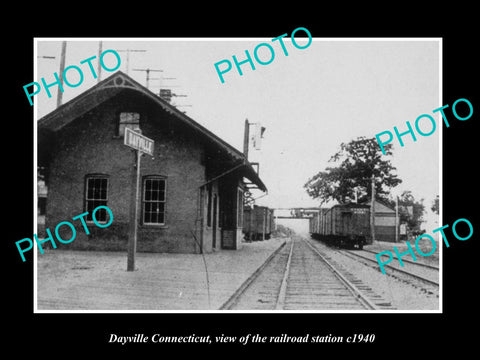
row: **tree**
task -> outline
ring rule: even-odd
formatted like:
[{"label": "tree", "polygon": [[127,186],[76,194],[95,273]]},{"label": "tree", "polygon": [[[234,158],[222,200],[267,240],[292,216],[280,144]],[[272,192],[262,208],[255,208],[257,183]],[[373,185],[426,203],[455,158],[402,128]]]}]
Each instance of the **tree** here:
[{"label": "tree", "polygon": [[321,171],[311,177],[304,186],[307,192],[312,198],[327,202],[334,199],[340,203],[344,203],[352,201],[355,197],[355,192],[357,192],[358,201],[361,202],[371,197],[371,177],[374,176],[376,197],[380,199],[387,199],[391,188],[395,187],[402,182],[395,173],[396,169],[390,162],[388,157],[392,155],[392,144],[388,144],[384,146],[385,154],[384,156],[375,138],[370,138],[360,137],[348,143],[341,143],[339,151],[330,158],[329,162],[339,165],[332,167],[327,167],[325,171]]},{"label": "tree", "polygon": [[[423,198],[417,201],[410,190],[403,191],[398,197],[399,219],[400,224],[405,223],[414,235],[424,233],[425,231],[420,229],[420,225],[425,221],[423,217],[425,213],[425,206],[423,203],[424,199]],[[395,199],[390,196],[382,201],[391,208],[394,209],[396,205]]]},{"label": "tree", "polygon": [[439,195],[436,195],[436,197],[433,201],[431,207],[432,212],[433,212],[438,215],[439,215]]},{"label": "tree", "polygon": [[420,199],[418,202],[413,196],[411,191],[404,191],[399,197],[398,202],[400,223],[406,223],[408,227],[415,236],[424,232],[420,230],[421,223],[425,221],[423,217],[425,211],[425,207],[423,203],[424,199]]}]

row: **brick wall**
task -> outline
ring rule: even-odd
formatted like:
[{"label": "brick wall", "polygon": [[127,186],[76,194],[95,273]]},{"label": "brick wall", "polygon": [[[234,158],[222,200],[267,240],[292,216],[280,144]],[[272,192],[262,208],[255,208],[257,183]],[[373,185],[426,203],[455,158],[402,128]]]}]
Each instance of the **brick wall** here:
[{"label": "brick wall", "polygon": [[[141,161],[141,176],[152,175],[162,175],[167,177],[166,196],[166,226],[155,226],[139,225],[137,250],[157,252],[199,252],[199,248],[195,243],[191,231],[196,232],[198,240],[201,223],[198,217],[199,187],[205,180],[205,168],[202,163],[204,147],[190,130],[174,121],[172,116],[149,105],[147,101],[134,101],[130,93],[129,97],[119,96],[103,104],[59,130],[57,134],[54,154],[49,169],[49,190],[46,209],[46,225],[53,233],[56,225],[84,212],[85,175],[90,174],[105,174],[109,176],[108,207],[113,211],[114,219],[112,225],[106,229],[98,228],[94,225],[89,226],[92,235],[86,236],[80,221],[75,221],[77,229],[77,239],[68,245],[60,244],[59,248],[71,247],[80,249],[125,250],[128,238],[128,229],[134,155],[130,148],[123,144],[123,138],[115,137],[117,117],[120,111],[133,111],[140,112],[142,117],[141,127],[144,135],[155,140],[155,151],[154,158],[144,154]],[[67,233],[65,239],[71,238]]]}]

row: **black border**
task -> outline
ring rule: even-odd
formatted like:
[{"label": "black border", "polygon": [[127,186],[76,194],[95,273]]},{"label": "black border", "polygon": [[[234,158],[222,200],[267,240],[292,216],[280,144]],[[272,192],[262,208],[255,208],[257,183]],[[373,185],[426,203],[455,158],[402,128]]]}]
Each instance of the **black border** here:
[{"label": "black border", "polygon": [[[57,15],[46,10],[44,15],[30,8],[16,29],[20,31],[5,41],[11,57],[4,56],[4,72],[8,75],[5,95],[9,100],[4,104],[10,107],[2,129],[11,141],[3,141],[5,209],[5,247],[7,291],[3,292],[6,303],[4,310],[7,317],[5,345],[13,350],[23,351],[27,345],[36,355],[49,354],[55,358],[77,354],[96,355],[104,351],[112,354],[148,350],[165,357],[165,346],[177,355],[185,349],[199,351],[249,350],[256,352],[265,348],[266,344],[196,345],[108,344],[109,333],[128,335],[137,333],[175,335],[221,335],[240,336],[250,333],[266,336],[286,333],[292,336],[310,334],[346,336],[356,333],[375,333],[375,343],[350,346],[343,344],[268,344],[268,348],[281,351],[289,347],[306,355],[313,349],[313,356],[321,356],[322,351],[345,350],[377,356],[386,356],[400,352],[408,357],[413,351],[418,356],[460,346],[463,353],[475,345],[474,323],[469,327],[476,305],[474,290],[476,257],[478,253],[478,214],[472,210],[476,200],[476,175],[475,127],[480,111],[476,81],[480,80],[476,50],[475,23],[473,16],[476,10],[460,3],[444,8],[432,8],[422,11],[405,3],[394,4],[391,9],[343,7],[333,10],[305,5],[296,18],[288,7],[277,4],[264,13],[246,3],[226,4],[216,7],[206,5],[198,14],[185,3],[182,11],[160,8],[156,11],[148,11],[149,4],[128,12],[119,8],[102,11],[86,6],[83,14],[77,8]],[[33,37],[185,37],[274,37],[291,31],[300,26],[307,27],[314,37],[443,37],[443,104],[451,104],[459,98],[468,98],[474,106],[474,117],[464,122],[453,120],[450,128],[443,128],[443,224],[452,224],[457,218],[468,218],[475,228],[474,237],[464,242],[453,240],[449,249],[444,247],[444,314],[84,314],[33,314],[33,256],[21,263],[14,241],[33,235],[33,116],[22,87],[33,80]],[[11,29],[3,29],[6,36],[13,33]],[[386,352],[377,352],[381,346]]]}]

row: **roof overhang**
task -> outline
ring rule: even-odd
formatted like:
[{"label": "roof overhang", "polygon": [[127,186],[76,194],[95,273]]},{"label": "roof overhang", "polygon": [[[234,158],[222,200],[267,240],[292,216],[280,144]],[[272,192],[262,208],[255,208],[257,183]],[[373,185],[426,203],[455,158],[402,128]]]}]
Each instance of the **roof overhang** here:
[{"label": "roof overhang", "polygon": [[250,163],[246,162],[241,169],[242,173],[243,171],[243,176],[248,179],[257,186],[259,187],[257,188],[264,192],[267,192],[267,189],[265,185],[260,178],[255,170]]}]

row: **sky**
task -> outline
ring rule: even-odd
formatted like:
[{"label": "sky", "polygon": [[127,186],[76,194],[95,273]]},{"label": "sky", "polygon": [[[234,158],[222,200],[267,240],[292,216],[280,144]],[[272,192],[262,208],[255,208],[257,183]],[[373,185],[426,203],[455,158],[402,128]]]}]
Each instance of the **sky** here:
[{"label": "sky", "polygon": [[[142,85],[146,85],[146,73],[135,69],[156,69],[164,72],[151,72],[150,90],[157,92],[160,87],[171,88],[174,93],[185,96],[173,98],[172,102],[193,119],[241,151],[243,147],[244,122],[259,123],[266,128],[260,151],[250,147],[248,160],[260,162],[260,176],[268,189],[268,194],[258,199],[257,204],[273,207],[297,207],[318,206],[320,202],[309,197],[303,186],[311,176],[331,165],[328,161],[339,149],[340,144],[364,136],[370,138],[385,130],[393,131],[393,125],[405,132],[407,120],[414,126],[416,117],[429,113],[437,122],[437,131],[429,137],[417,136],[417,142],[405,135],[403,148],[395,139],[392,161],[403,183],[392,190],[392,196],[410,189],[417,200],[423,198],[427,211],[440,189],[440,143],[442,128],[439,114],[431,111],[441,106],[441,39],[340,39],[324,39],[313,36],[311,44],[304,49],[295,48],[288,36],[283,39],[289,56],[285,55],[278,42],[271,42],[272,38],[140,39],[67,39],[65,66],[76,65],[83,69],[84,81],[76,88],[64,87],[63,103],[71,99],[97,83],[86,64],[81,65],[80,61],[98,54],[99,40],[104,50],[145,50],[145,52],[131,52],[128,59],[125,51],[118,52],[121,57],[120,70],[128,74]],[[48,84],[54,81],[53,73],[59,71],[61,39],[36,38],[36,69],[34,81],[40,82],[42,76]],[[255,71],[248,64],[240,65],[244,75],[239,75],[233,63],[233,54],[240,61],[246,59],[245,49],[253,56],[254,48],[261,43],[271,43],[276,55],[269,65],[261,65],[254,59]],[[52,98],[48,98],[44,89],[34,98],[38,119],[56,108],[56,86],[51,89]],[[232,63],[232,70],[224,74],[225,83],[221,83],[213,64],[226,59]],[[266,62],[271,55],[265,46],[258,49],[258,57]],[[107,66],[115,66],[115,58],[110,54],[104,58]],[[427,230],[436,220],[427,213]],[[70,83],[78,82],[73,71],[69,71]],[[306,46],[306,39],[297,39],[299,46]],[[113,74],[102,69],[102,79]],[[429,130],[426,122],[421,127]],[[92,62],[96,69],[97,63],[95,58]],[[41,57],[54,56],[55,60]],[[265,194],[254,193],[259,197]]]}]

